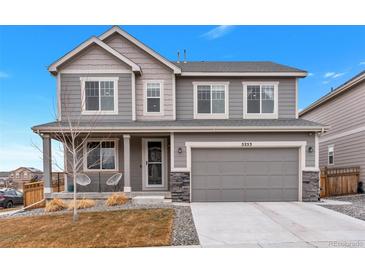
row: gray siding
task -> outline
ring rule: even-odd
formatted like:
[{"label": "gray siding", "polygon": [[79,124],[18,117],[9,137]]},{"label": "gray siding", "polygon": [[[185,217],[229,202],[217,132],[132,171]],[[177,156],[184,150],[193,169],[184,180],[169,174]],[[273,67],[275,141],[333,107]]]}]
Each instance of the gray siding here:
[{"label": "gray siding", "polygon": [[[213,133],[215,134],[207,133],[175,133],[174,153],[175,159],[175,167],[186,167],[186,151],[185,142],[189,141],[191,142],[195,141],[208,142],[218,142],[241,141],[247,140],[252,141],[307,141],[307,147],[312,146],[314,149],[315,145],[315,139],[314,135],[309,136],[308,133]],[[310,153],[306,148],[306,167],[315,167],[315,152]],[[180,146],[182,149],[182,153],[178,153],[178,149]]]},{"label": "gray siding", "polygon": [[[67,121],[68,118],[76,120],[80,119],[84,121],[101,121],[113,121],[117,120],[124,121],[131,121],[132,117],[131,77],[131,73],[115,74],[96,74],[61,74],[61,120]],[[118,86],[118,115],[99,115],[96,117],[92,115],[81,115],[81,84],[80,77],[98,77],[96,76],[105,77],[119,77]]]},{"label": "gray siding", "polygon": [[[324,142],[320,142],[319,147],[320,154],[319,157],[319,163],[320,167],[349,167],[360,166],[360,180],[365,182],[365,131],[343,137],[330,140]],[[334,165],[328,165],[328,145],[334,145]]]},{"label": "gray siding", "polygon": [[[171,69],[167,67],[159,61],[133,44],[129,41],[117,34],[108,38],[105,42],[109,45],[140,66],[142,70],[142,75],[136,77],[136,116],[137,120],[173,120],[173,83],[172,79],[174,75]],[[164,80],[164,116],[143,116],[143,80]]]},{"label": "gray siding", "polygon": [[[359,128],[365,126],[365,83],[364,81],[349,90],[306,114],[300,117],[329,126],[329,130],[319,138],[320,144],[320,150],[319,161],[320,167],[328,166],[328,145],[335,145],[335,165],[332,167],[361,166],[360,176],[362,181],[365,181],[365,131],[360,132],[347,135],[343,137],[335,137],[339,134],[346,134],[347,131]],[[331,140],[323,142],[324,138],[332,138]]]},{"label": "gray siding", "polygon": [[122,62],[117,58],[108,52],[97,45],[93,45],[79,53],[78,55],[60,67],[61,73],[63,69],[82,70],[92,70],[115,69],[121,69],[126,70],[124,69],[130,70],[131,68],[126,64]]},{"label": "gray siding", "polygon": [[178,77],[176,81],[176,113],[177,119],[186,120],[193,119],[193,106],[194,102],[193,93],[193,81],[222,81],[229,82],[229,119],[243,119],[243,90],[242,81],[279,81],[278,94],[278,110],[279,118],[296,118],[296,80],[293,78],[284,78],[276,79],[264,78],[266,79],[258,78],[225,78],[221,77],[207,78]]},{"label": "gray siding", "polygon": [[329,131],[322,136],[327,137],[365,125],[365,80],[364,82],[356,86],[326,103],[304,115],[300,117],[309,120],[330,126]]}]

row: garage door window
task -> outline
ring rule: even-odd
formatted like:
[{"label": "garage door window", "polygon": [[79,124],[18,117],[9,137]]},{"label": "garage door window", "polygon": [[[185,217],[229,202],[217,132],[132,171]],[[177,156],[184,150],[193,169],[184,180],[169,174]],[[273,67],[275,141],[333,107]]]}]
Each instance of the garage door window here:
[{"label": "garage door window", "polygon": [[277,96],[277,83],[243,83],[244,89],[244,118],[249,118],[253,119],[258,118],[263,118],[268,119],[273,118],[277,118],[277,105],[278,101]]},{"label": "garage door window", "polygon": [[228,83],[194,83],[194,94],[195,92],[194,101],[194,119],[228,119]]}]

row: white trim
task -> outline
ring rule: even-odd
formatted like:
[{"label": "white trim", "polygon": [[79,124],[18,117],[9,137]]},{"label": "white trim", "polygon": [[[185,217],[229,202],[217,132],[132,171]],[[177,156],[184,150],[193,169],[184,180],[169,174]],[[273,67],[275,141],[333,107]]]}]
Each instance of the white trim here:
[{"label": "white trim", "polygon": [[136,85],[135,76],[133,73],[131,76],[131,84],[132,100],[132,121],[136,121]]},{"label": "white trim", "polygon": [[[161,126],[145,127],[96,127],[98,126],[90,128],[84,127],[76,127],[76,129],[81,132],[89,132],[91,129],[95,132],[108,132],[106,133],[115,132],[147,132],[172,132],[170,131],[179,132],[311,132],[322,132],[323,128],[313,127],[301,127],[297,128],[289,127],[230,127],[203,126],[176,127],[166,127],[162,128]],[[66,132],[70,129],[67,126],[63,127],[46,127],[32,130],[37,133],[45,133]]]},{"label": "white trim", "polygon": [[[194,119],[228,119],[229,117],[229,82],[206,81],[204,82],[192,82],[193,86],[194,98],[193,109],[194,107]],[[215,85],[223,85],[225,90],[224,92],[225,98],[225,113],[202,113],[204,114],[198,113],[198,97],[197,99],[198,94],[197,89],[199,85],[207,85],[211,86],[210,92],[212,93],[212,86]],[[211,97],[211,105],[212,103],[212,95]],[[211,106],[211,112],[212,110],[212,104]]]},{"label": "white trim", "polygon": [[96,44],[128,65],[131,66],[133,72],[134,71],[140,72],[142,70],[139,66],[123,55],[96,37],[91,37],[91,38],[84,42],[73,50],[55,62],[49,66],[48,70],[51,72],[58,72],[57,68],[80,52],[88,47],[93,44]]},{"label": "white trim", "polygon": [[328,101],[332,98],[351,88],[353,86],[364,80],[365,80],[365,73],[363,73],[357,77],[353,79],[345,85],[341,86],[332,92],[322,97],[318,100],[310,105],[299,113],[299,116],[301,116],[309,112],[319,106]]},{"label": "white trim", "polygon": [[57,120],[60,121],[61,119],[61,114],[62,116],[61,109],[62,105],[61,104],[61,73],[59,73],[56,78],[57,84],[57,91],[56,89],[57,97]]},{"label": "white trim", "polygon": [[170,166],[171,172],[175,167],[174,155],[175,137],[174,132],[170,132]]},{"label": "white trim", "polygon": [[117,26],[115,26],[110,29],[101,35],[99,37],[100,40],[104,40],[113,34],[116,33],[120,34],[120,35],[134,44],[139,47],[146,52],[174,71],[174,73],[180,74],[181,73],[181,69],[169,61],[141,42]]},{"label": "white trim", "polygon": [[[83,171],[86,172],[114,172],[119,170],[119,139],[117,138],[110,138],[112,139],[106,138],[89,138],[91,139],[87,139],[83,145]],[[90,142],[114,142],[115,158],[115,168],[113,169],[88,169],[87,166],[87,154],[86,156],[87,150],[87,143],[89,143]]]},{"label": "white trim", "polygon": [[[259,81],[254,81],[246,82],[248,81],[244,81],[242,82],[243,88],[243,119],[278,119],[278,90],[279,82]],[[270,85],[274,86],[274,112],[272,113],[247,113],[247,87],[250,85],[255,85],[260,86],[260,112],[261,110],[261,106],[262,102],[261,91],[263,85]]]},{"label": "white trim", "polygon": [[[164,103],[165,105],[164,98],[164,80],[144,80],[143,83],[143,115],[146,116],[163,116],[164,114]],[[160,86],[160,112],[148,112],[147,109],[147,85],[153,83],[158,83]],[[154,97],[157,98],[159,97]]]},{"label": "white trim", "polygon": [[65,144],[63,144],[64,163],[64,168],[63,168],[65,172],[64,173],[64,191],[68,191],[67,187],[68,185],[68,178],[67,174],[68,170],[68,162],[67,157],[68,151],[65,146]]},{"label": "white trim", "polygon": [[307,76],[307,72],[183,72],[182,71],[181,76],[286,76],[299,77],[303,77]]},{"label": "white trim", "polygon": [[134,73],[130,70],[122,69],[102,69],[96,68],[91,70],[89,69],[63,69],[59,71],[59,73],[66,74],[109,74],[116,74],[114,73],[121,74],[130,74]]},{"label": "white trim", "polygon": [[176,79],[175,74],[172,74],[172,92],[173,114],[173,120],[176,120]]},{"label": "white trim", "polygon": [[302,172],[306,169],[305,164],[305,151],[307,143],[306,141],[286,141],[260,142],[262,141],[254,142],[248,142],[245,141],[241,142],[185,142],[186,150],[186,161],[187,171],[190,172],[190,203],[192,198],[192,176],[191,172],[192,156],[192,148],[235,148],[239,149],[256,148],[299,148],[299,153],[298,186],[298,201],[302,201]]},{"label": "white trim", "polygon": [[[335,148],[334,144],[330,144],[332,145],[328,145],[327,148],[327,163],[329,166],[333,166],[335,163],[335,157],[334,159],[335,153]],[[329,156],[330,150],[332,147],[332,157],[333,163],[330,163],[329,160],[330,154]]]},{"label": "white trim", "polygon": [[314,133],[315,135],[315,146],[314,150],[315,156],[315,168],[318,169],[319,169],[319,138],[318,133]]},{"label": "white trim", "polygon": [[[167,169],[167,143],[165,138],[142,138],[142,189],[143,191],[148,190],[167,190],[168,186]],[[148,170],[146,164],[148,161],[148,148],[147,144],[151,141],[159,141],[161,142],[162,154],[162,185],[160,186],[152,185],[148,185],[148,176],[147,174]]]},{"label": "white trim", "polygon": [[300,118],[299,117],[298,106],[298,78],[296,78],[295,81],[295,109],[296,119]]},{"label": "white trim", "polygon": [[[81,85],[81,114],[84,115],[114,115],[118,114],[118,85],[119,77],[80,77]],[[114,92],[113,90],[114,97],[113,95],[114,110],[110,111],[102,110],[93,111],[95,110],[86,110],[85,93],[85,82],[87,81],[98,81],[99,83],[99,109],[101,108],[101,104],[100,102],[101,98],[100,91],[100,81],[110,81],[114,82]]]},{"label": "white trim", "polygon": [[321,137],[319,141],[321,143],[329,141],[335,139],[348,136],[357,133],[361,133],[359,132],[365,131],[365,126],[361,126],[363,127],[360,127],[353,129],[340,133],[330,136],[326,137],[326,136]]}]

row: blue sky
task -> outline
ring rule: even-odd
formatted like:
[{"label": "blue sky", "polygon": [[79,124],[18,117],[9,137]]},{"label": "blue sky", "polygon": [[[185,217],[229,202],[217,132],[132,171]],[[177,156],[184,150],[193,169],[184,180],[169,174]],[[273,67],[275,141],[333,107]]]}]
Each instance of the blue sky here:
[{"label": "blue sky", "polygon": [[[248,60],[269,60],[307,70],[310,73],[308,77],[299,81],[299,109],[303,108],[329,91],[332,87],[336,87],[365,68],[365,27],[359,26],[122,26],[125,30],[169,59],[176,60],[176,51],[187,49],[188,60],[225,60],[229,61]],[[10,170],[20,166],[31,166],[42,168],[41,156],[31,143],[41,145],[40,138],[31,132],[31,126],[54,121],[56,86],[55,79],[47,72],[47,66],[64,54],[93,35],[99,35],[109,28],[109,26],[0,26],[0,170]],[[58,150],[58,146],[54,146],[54,151]]]}]

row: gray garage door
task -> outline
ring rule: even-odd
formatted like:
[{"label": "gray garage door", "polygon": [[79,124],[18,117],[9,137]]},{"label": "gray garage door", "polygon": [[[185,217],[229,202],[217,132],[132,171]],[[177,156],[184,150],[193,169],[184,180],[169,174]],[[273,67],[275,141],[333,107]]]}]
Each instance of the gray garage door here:
[{"label": "gray garage door", "polygon": [[193,148],[192,153],[192,202],[221,202],[258,201],[298,201],[298,149],[290,148],[265,148],[243,149],[231,148],[233,149],[207,148],[201,149]]}]

